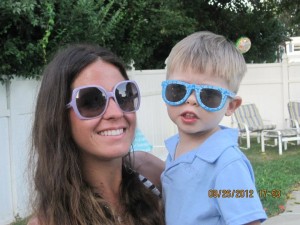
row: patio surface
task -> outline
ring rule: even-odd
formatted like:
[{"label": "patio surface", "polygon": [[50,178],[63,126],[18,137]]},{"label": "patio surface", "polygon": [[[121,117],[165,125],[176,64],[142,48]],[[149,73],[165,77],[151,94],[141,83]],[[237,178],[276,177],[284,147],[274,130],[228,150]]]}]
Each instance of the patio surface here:
[{"label": "patio surface", "polygon": [[286,206],[286,210],[282,213],[276,216],[270,218],[263,223],[261,224],[266,225],[299,225],[300,223],[300,189],[297,190],[292,192],[291,195],[290,199],[287,202]]}]

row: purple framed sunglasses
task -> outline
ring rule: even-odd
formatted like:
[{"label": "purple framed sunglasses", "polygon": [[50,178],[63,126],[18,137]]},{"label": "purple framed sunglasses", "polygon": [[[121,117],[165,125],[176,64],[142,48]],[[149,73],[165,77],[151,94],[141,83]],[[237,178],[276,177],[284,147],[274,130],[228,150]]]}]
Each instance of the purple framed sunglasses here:
[{"label": "purple framed sunglasses", "polygon": [[106,91],[103,87],[94,85],[81,86],[76,88],[72,91],[72,95],[71,100],[66,106],[66,108],[73,108],[78,118],[84,120],[89,119],[93,119],[102,116],[105,112],[107,108],[108,104],[110,98],[113,98],[121,110],[126,113],[138,111],[140,104],[140,92],[138,86],[136,82],[131,80],[126,80],[116,84],[112,92]]}]

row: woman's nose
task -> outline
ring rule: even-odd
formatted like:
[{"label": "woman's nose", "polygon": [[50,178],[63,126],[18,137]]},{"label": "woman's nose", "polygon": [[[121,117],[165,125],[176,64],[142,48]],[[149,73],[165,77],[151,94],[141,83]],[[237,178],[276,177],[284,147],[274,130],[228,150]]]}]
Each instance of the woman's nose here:
[{"label": "woman's nose", "polygon": [[107,108],[104,114],[103,113],[103,118],[105,119],[118,118],[122,117],[124,113],[123,112],[120,108],[118,104],[115,100],[115,99],[111,97],[111,98],[108,99],[108,103]]}]

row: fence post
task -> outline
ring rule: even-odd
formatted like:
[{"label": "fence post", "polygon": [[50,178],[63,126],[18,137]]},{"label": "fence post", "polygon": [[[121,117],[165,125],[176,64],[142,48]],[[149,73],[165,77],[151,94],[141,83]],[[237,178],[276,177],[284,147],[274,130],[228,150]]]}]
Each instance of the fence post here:
[{"label": "fence post", "polygon": [[129,79],[134,80],[135,80],[135,69],[134,64],[135,64],[134,60],[131,60],[130,64],[130,68],[127,72],[129,77]]},{"label": "fence post", "polygon": [[285,120],[290,117],[289,116],[287,106],[289,99],[290,101],[289,90],[289,69],[288,58],[286,54],[283,54],[282,61],[281,66],[282,64],[282,71],[281,69],[282,76],[283,94],[283,114],[284,117],[282,121],[286,121]]}]

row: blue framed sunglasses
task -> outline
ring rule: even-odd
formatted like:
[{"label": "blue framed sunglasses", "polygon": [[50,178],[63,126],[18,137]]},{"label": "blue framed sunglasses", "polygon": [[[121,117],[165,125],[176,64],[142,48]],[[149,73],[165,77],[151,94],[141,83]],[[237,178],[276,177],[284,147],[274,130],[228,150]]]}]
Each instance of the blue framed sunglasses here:
[{"label": "blue framed sunglasses", "polygon": [[162,82],[162,97],[165,102],[169,105],[173,106],[177,106],[182,104],[186,102],[186,101],[194,90],[195,92],[197,101],[200,106],[207,111],[212,112],[218,111],[223,108],[225,104],[228,97],[233,98],[235,97],[235,93],[223,88],[215,86],[207,85],[202,85],[190,84],[182,81],[176,80],[167,80]]}]

